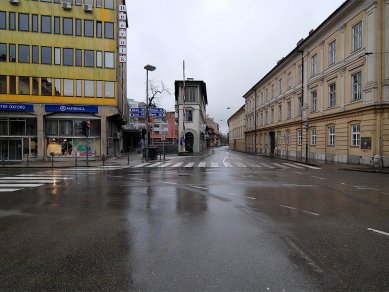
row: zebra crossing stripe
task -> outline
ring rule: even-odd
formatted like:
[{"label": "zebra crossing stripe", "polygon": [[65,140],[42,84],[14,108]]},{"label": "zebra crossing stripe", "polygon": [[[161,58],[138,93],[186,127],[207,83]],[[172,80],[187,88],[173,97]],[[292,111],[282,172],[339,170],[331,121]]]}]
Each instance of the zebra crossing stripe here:
[{"label": "zebra crossing stripe", "polygon": [[137,168],[142,167],[150,164],[148,163],[143,163],[139,164],[133,167]]},{"label": "zebra crossing stripe", "polygon": [[161,165],[158,166],[160,167],[165,167],[171,164],[171,162],[167,162],[169,163],[165,163]]},{"label": "zebra crossing stripe", "polygon": [[240,162],[235,162],[235,164],[239,167],[248,167],[246,165]]},{"label": "zebra crossing stripe", "polygon": [[17,191],[22,189],[7,188],[3,189],[1,189],[0,187],[0,192],[12,192]]},{"label": "zebra crossing stripe", "polygon": [[304,164],[298,163],[294,163],[297,165],[305,167],[312,169],[317,169],[315,170],[321,169],[321,168],[314,166]]},{"label": "zebra crossing stripe", "polygon": [[19,187],[23,188],[24,187],[35,187],[42,186],[43,184],[27,183],[23,184],[25,183],[18,184],[20,183],[15,183],[13,184],[0,184],[0,188],[4,188]]},{"label": "zebra crossing stripe", "polygon": [[198,166],[199,167],[205,167],[206,163],[207,162],[200,162]]},{"label": "zebra crossing stripe", "polygon": [[260,168],[261,166],[255,164],[249,163],[246,164],[250,167]]},{"label": "zebra crossing stripe", "polygon": [[223,162],[225,167],[232,167],[231,163],[227,162]]},{"label": "zebra crossing stripe", "polygon": [[195,163],[196,162],[191,162],[187,164],[183,167],[192,167]]},{"label": "zebra crossing stripe", "polygon": [[145,167],[156,167],[164,163],[162,162],[158,162],[147,166]]},{"label": "zebra crossing stripe", "polygon": [[289,163],[282,163],[285,165],[295,168],[299,169],[303,169],[303,167]]},{"label": "zebra crossing stripe", "polygon": [[216,162],[212,162],[211,165],[211,167],[215,168],[219,167],[219,164]]},{"label": "zebra crossing stripe", "polygon": [[177,163],[171,166],[174,167],[179,167],[185,162],[180,162],[178,163]]},{"label": "zebra crossing stripe", "polygon": [[289,168],[287,166],[279,164],[280,163],[271,163],[274,165],[278,167],[285,168]]},{"label": "zebra crossing stripe", "polygon": [[268,168],[273,169],[274,169],[274,167],[265,163],[260,163],[260,165],[261,165]]}]

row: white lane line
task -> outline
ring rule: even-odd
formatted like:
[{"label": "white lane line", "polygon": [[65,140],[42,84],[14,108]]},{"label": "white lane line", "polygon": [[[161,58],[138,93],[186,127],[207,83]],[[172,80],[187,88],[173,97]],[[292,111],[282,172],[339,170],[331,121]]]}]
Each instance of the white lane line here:
[{"label": "white lane line", "polygon": [[1,177],[0,180],[33,180],[38,179],[43,180],[41,179],[46,180],[53,180],[57,178],[45,177],[47,178],[43,177],[19,177],[21,176],[17,177],[16,176],[14,177]]},{"label": "white lane line", "polygon": [[316,169],[317,170],[321,169],[321,168],[314,166],[309,165],[300,163],[294,163],[297,165],[308,168],[312,169]]},{"label": "white lane line", "polygon": [[130,178],[133,180],[144,181],[144,179],[134,178]]},{"label": "white lane line", "polygon": [[303,169],[303,167],[293,164],[289,163],[282,163],[285,165],[295,168],[299,169]]},{"label": "white lane line", "polygon": [[382,231],[371,228],[367,228],[367,230],[375,232],[381,234],[388,236],[389,236],[389,233]]},{"label": "white lane line", "polygon": [[248,167],[246,165],[240,162],[235,162],[235,164],[239,167]]},{"label": "white lane line", "polygon": [[200,162],[198,166],[199,167],[205,167],[206,166],[206,162]]},{"label": "white lane line", "polygon": [[171,166],[176,168],[179,167],[183,164],[185,163],[183,162],[179,162]]},{"label": "white lane line", "polygon": [[298,210],[296,208],[289,206],[284,205],[280,205],[281,207],[290,209],[294,210]]},{"label": "white lane line", "polygon": [[281,207],[290,209],[294,210],[308,214],[316,216],[318,216],[321,214],[311,212],[304,210],[300,210],[294,207],[284,205],[280,205]]},{"label": "white lane line", "polygon": [[149,165],[149,163],[143,163],[139,164],[133,167],[136,168],[142,167],[148,165]]},{"label": "white lane line", "polygon": [[33,184],[29,183],[23,184],[15,183],[13,184],[0,184],[0,188],[3,188],[8,187],[6,188],[15,187],[36,187],[44,185],[45,184]]},{"label": "white lane line", "polygon": [[196,186],[191,185],[191,187],[201,189],[207,190],[209,188],[204,187]]},{"label": "white lane line", "polygon": [[381,191],[382,189],[373,188],[365,187],[359,187],[356,189],[361,190],[370,190]]},{"label": "white lane line", "polygon": [[162,162],[157,162],[155,163],[154,163],[150,165],[146,166],[147,167],[156,167],[164,163]]},{"label": "white lane line", "polygon": [[252,197],[246,196],[247,199],[256,200],[256,198]]},{"label": "white lane line", "polygon": [[302,212],[316,216],[319,216],[320,214],[307,211],[303,210],[301,210]]},{"label": "white lane line", "polygon": [[229,162],[225,162],[223,161],[224,166],[227,167],[232,167],[231,163]]},{"label": "white lane line", "polygon": [[4,183],[13,183],[17,184],[22,183],[27,183],[44,184],[53,184],[58,183],[61,181],[45,180],[1,180],[0,182],[0,186]]},{"label": "white lane line", "polygon": [[164,182],[162,183],[168,184],[177,185],[177,183],[171,182]]},{"label": "white lane line", "polygon": [[296,171],[294,172],[301,175],[303,174],[303,173]]},{"label": "white lane line", "polygon": [[216,168],[220,167],[218,166],[220,165],[216,162],[212,162],[211,165],[211,167]]},{"label": "white lane line", "polygon": [[274,167],[265,163],[260,163],[260,165],[261,165],[268,168],[273,169],[274,169]]},{"label": "white lane line", "polygon": [[60,175],[56,175],[40,174],[36,175],[30,174],[20,174],[15,176],[20,177],[27,177],[44,178],[42,177],[58,178],[63,179],[72,178],[72,177]]},{"label": "white lane line", "polygon": [[7,189],[0,189],[0,192],[12,192],[17,191],[22,189],[15,189],[9,188]]},{"label": "white lane line", "polygon": [[313,176],[313,178],[316,178],[322,180],[326,180],[326,179],[321,177]]},{"label": "white lane line", "polygon": [[183,167],[194,167],[192,166],[196,163],[194,162],[190,162],[188,163]]},{"label": "white lane line", "polygon": [[282,185],[287,186],[302,187],[317,187],[319,186],[313,185],[306,185],[292,184],[284,184]]}]

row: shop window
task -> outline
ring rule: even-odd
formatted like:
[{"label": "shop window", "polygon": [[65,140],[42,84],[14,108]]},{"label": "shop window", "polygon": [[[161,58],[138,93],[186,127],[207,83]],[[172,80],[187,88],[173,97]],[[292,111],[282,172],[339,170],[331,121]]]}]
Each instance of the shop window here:
[{"label": "shop window", "polygon": [[109,81],[105,81],[104,84],[105,89],[104,90],[105,94],[103,95],[107,98],[113,98],[114,96],[114,82]]},{"label": "shop window", "polygon": [[73,134],[73,121],[71,120],[59,120],[59,136],[72,136]]},{"label": "shop window", "polygon": [[35,136],[37,135],[37,119],[35,118],[26,118],[26,135]]},{"label": "shop window", "polygon": [[64,84],[64,96],[74,96],[74,80],[72,79],[65,79],[63,80]]},{"label": "shop window", "polygon": [[94,67],[94,51],[92,50],[84,50],[84,66],[87,67]]},{"label": "shop window", "polygon": [[6,94],[7,92],[7,76],[1,75],[0,76],[0,94]]},{"label": "shop window", "polygon": [[29,31],[29,14],[19,13],[18,16],[19,17],[18,26],[19,31]]},{"label": "shop window", "polygon": [[30,46],[26,45],[18,45],[18,62],[23,63],[30,63]]},{"label": "shop window", "polygon": [[50,16],[45,15],[41,15],[41,32],[44,33],[52,33],[52,17]]},{"label": "shop window", "polygon": [[84,83],[85,90],[84,95],[86,97],[94,97],[94,81],[92,80],[85,80]]},{"label": "shop window", "polygon": [[52,48],[50,47],[43,47],[42,45],[41,50],[41,63],[44,64],[52,64]]},{"label": "shop window", "polygon": [[19,87],[18,94],[23,95],[29,95],[30,93],[30,77],[28,77],[20,76],[18,85]]},{"label": "shop window", "polygon": [[10,136],[24,136],[25,134],[25,119],[11,119],[9,120],[10,130]]},{"label": "shop window", "polygon": [[51,96],[52,94],[52,79],[50,78],[42,78],[41,81],[41,95],[44,96]]},{"label": "shop window", "polygon": [[54,79],[54,83],[55,87],[54,94],[56,96],[61,96],[61,79]]},{"label": "shop window", "polygon": [[38,26],[38,16],[37,14],[33,14],[32,17],[32,30],[33,32],[37,32],[39,31]]},{"label": "shop window", "polygon": [[115,38],[114,37],[114,24],[111,22],[104,22],[104,38],[111,39]]},{"label": "shop window", "polygon": [[6,119],[0,119],[0,135],[4,136],[8,136],[9,135],[8,130],[9,129],[8,122],[9,120],[5,118]]},{"label": "shop window", "polygon": [[9,93],[12,94],[16,94],[16,76],[9,76]]},{"label": "shop window", "polygon": [[6,62],[7,60],[7,45],[3,43],[1,43],[0,46],[0,62]]},{"label": "shop window", "polygon": [[47,135],[58,136],[58,120],[56,120],[46,119],[45,126],[45,134]]},{"label": "shop window", "polygon": [[32,77],[32,94],[35,95],[39,95],[39,79],[36,77]]}]

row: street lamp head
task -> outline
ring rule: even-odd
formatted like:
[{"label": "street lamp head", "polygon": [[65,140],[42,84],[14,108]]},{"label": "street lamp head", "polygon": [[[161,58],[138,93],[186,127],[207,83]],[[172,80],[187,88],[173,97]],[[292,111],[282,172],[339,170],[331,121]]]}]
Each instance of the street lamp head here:
[{"label": "street lamp head", "polygon": [[144,69],[148,71],[153,71],[157,68],[154,66],[149,64],[145,66]]}]

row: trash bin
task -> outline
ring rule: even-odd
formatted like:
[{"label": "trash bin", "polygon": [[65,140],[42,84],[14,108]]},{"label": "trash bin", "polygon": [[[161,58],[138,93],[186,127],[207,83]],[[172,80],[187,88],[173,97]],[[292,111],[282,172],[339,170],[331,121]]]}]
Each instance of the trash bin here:
[{"label": "trash bin", "polygon": [[[158,153],[158,148],[153,146],[149,146],[148,151],[148,158],[149,160],[153,160],[157,159]],[[146,158],[146,148],[143,148],[143,157]]]}]

